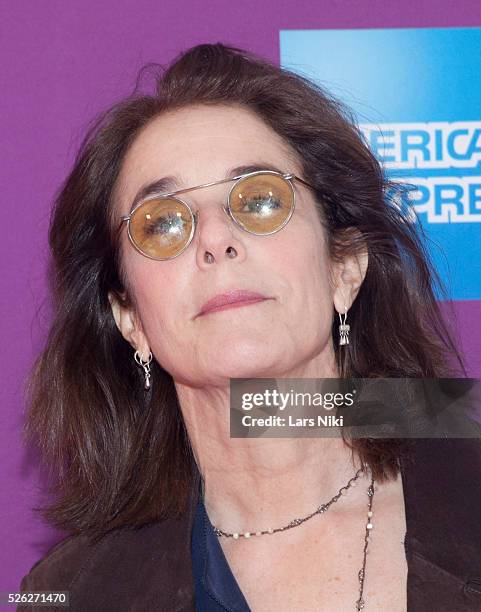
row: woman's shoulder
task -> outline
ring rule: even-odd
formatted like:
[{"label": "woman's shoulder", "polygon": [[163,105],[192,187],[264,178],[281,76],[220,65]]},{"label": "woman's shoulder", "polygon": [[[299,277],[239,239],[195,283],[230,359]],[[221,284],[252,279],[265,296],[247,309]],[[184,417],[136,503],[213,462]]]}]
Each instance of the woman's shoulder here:
[{"label": "woman's shoulder", "polygon": [[428,528],[433,516],[425,511],[432,508],[440,520],[452,521],[453,512],[463,512],[464,526],[481,530],[481,524],[473,511],[474,507],[481,505],[481,438],[427,438],[411,439],[409,447],[401,462],[401,469],[406,500],[410,504],[418,522]]},{"label": "woman's shoulder", "polygon": [[442,602],[446,611],[449,601],[449,610],[481,610],[481,522],[478,517],[481,504],[481,438],[444,438],[422,439],[411,439],[409,457],[403,459],[401,468],[404,491],[407,529],[405,547],[409,567],[408,584],[408,604],[414,609],[431,609],[433,602]]},{"label": "woman's shoulder", "polygon": [[[63,591],[69,591],[75,576],[80,570],[85,559],[91,551],[93,545],[86,535],[72,535],[65,538],[52,547],[42,558],[35,562],[28,572],[21,580],[19,591],[23,593],[27,592],[52,591],[56,592]],[[33,607],[27,604],[17,606],[17,610],[23,612],[32,611]]]},{"label": "woman's shoulder", "polygon": [[[87,610],[91,612],[98,610],[128,608],[129,599],[136,600],[141,594],[145,601],[145,610],[149,609],[149,602],[172,596],[190,598],[190,536],[188,516],[177,518],[170,518],[137,527],[123,527],[112,530],[96,541],[85,535],[70,536],[56,545],[42,558],[34,564],[27,575],[21,580],[20,591],[65,591],[69,592],[70,610]],[[19,612],[34,611],[30,606],[24,605],[17,608]]]},{"label": "woman's shoulder", "polygon": [[403,471],[409,479],[414,479],[420,482],[427,481],[436,485],[443,479],[452,480],[454,485],[458,480],[460,473],[463,474],[463,483],[468,480],[481,481],[481,437],[472,437],[470,438],[413,438],[409,440],[402,457],[401,466]]},{"label": "woman's shoulder", "polygon": [[[94,557],[98,547],[102,545],[109,549],[109,545],[114,545],[115,536],[120,534],[117,530],[105,536],[101,541],[96,543],[89,537],[81,534],[68,536],[52,547],[42,558],[35,562],[28,572],[21,580],[20,591],[68,591],[86,563],[90,558]],[[29,610],[30,606],[21,606],[17,610]]]}]

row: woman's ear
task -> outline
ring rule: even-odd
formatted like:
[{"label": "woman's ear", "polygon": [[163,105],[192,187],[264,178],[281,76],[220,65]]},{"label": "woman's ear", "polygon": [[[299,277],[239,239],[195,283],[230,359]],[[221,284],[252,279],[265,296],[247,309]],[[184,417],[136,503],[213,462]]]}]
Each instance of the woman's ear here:
[{"label": "woman's ear", "polygon": [[355,228],[349,228],[348,235],[356,240],[356,253],[343,256],[341,260],[332,265],[333,289],[334,289],[333,296],[334,305],[338,313],[344,313],[346,307],[349,309],[354,301],[364,280],[367,271],[368,263],[368,249],[360,231]]},{"label": "woman's ear", "polygon": [[118,298],[113,292],[109,292],[108,297],[111,307],[113,316],[117,326],[124,339],[129,342],[134,349],[139,351],[140,356],[143,360],[147,359],[150,351],[150,347],[141,322],[133,306],[127,306],[122,304]]}]

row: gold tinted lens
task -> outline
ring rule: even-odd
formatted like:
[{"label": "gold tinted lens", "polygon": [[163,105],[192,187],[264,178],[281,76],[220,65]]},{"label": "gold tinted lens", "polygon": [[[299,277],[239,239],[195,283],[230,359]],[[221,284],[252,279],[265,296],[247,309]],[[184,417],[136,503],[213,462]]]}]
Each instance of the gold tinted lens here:
[{"label": "gold tinted lens", "polygon": [[188,245],[193,231],[193,219],[190,209],[182,202],[174,198],[155,198],[147,201],[138,208],[131,217],[130,226],[130,234],[135,245],[143,254],[155,259],[167,259],[177,256]]},{"label": "gold tinted lens", "polygon": [[294,193],[290,182],[279,175],[265,173],[244,178],[234,185],[230,195],[230,202],[231,214],[240,225],[249,232],[260,234],[267,234],[275,232],[286,224],[292,214],[294,203]]}]

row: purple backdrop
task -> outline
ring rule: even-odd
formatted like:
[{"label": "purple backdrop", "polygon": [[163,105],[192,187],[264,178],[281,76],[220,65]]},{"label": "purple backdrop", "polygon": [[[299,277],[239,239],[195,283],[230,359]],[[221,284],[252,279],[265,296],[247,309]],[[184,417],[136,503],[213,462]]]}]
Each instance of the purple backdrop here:
[{"label": "purple backdrop", "polygon": [[[92,1],[39,0],[10,2],[2,0],[2,17],[0,21],[2,69],[0,98],[3,144],[1,151],[3,233],[0,245],[1,256],[2,346],[1,362],[3,426],[0,443],[2,529],[0,557],[0,592],[17,589],[21,577],[62,535],[41,524],[31,513],[31,507],[40,501],[41,482],[35,457],[24,448],[19,434],[23,419],[23,379],[48,330],[48,309],[43,305],[46,295],[44,278],[47,249],[46,241],[49,211],[54,193],[70,167],[87,124],[97,112],[131,91],[138,68],[147,61],[166,63],[188,46],[204,42],[222,42],[249,49],[279,63],[279,29],[481,26],[480,0],[419,0],[410,3],[397,0],[313,0],[272,0],[229,3],[222,0],[195,2],[140,0]],[[481,302],[456,302],[459,325],[472,376],[481,376],[479,329]]]}]

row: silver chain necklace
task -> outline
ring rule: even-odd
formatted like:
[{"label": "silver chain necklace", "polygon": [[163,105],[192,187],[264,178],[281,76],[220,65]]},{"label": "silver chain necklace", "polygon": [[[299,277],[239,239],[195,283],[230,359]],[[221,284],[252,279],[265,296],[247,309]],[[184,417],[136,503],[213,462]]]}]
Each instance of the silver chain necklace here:
[{"label": "silver chain necklace", "polygon": [[[325,513],[333,503],[337,502],[340,497],[346,494],[348,489],[352,486],[362,473],[363,469],[361,467],[345,486],[341,487],[336,495],[325,504],[318,506],[315,511],[302,518],[295,518],[285,526],[274,529],[270,527],[266,530],[256,531],[235,532],[231,533],[225,532],[213,525],[214,533],[219,537],[230,537],[236,540],[242,537],[247,539],[253,536],[258,537],[267,534],[272,534],[290,529],[298,526],[316,515]],[[373,514],[372,509],[372,505],[374,494],[374,478],[371,476],[371,483],[368,488],[367,493],[369,499],[368,503],[367,522],[365,530],[363,556],[363,561],[362,566],[358,573],[359,587],[359,597],[355,603],[355,609],[359,611],[364,608],[365,602],[362,596],[364,587],[366,560],[367,550],[370,538],[370,532],[373,528],[372,518]]]}]

